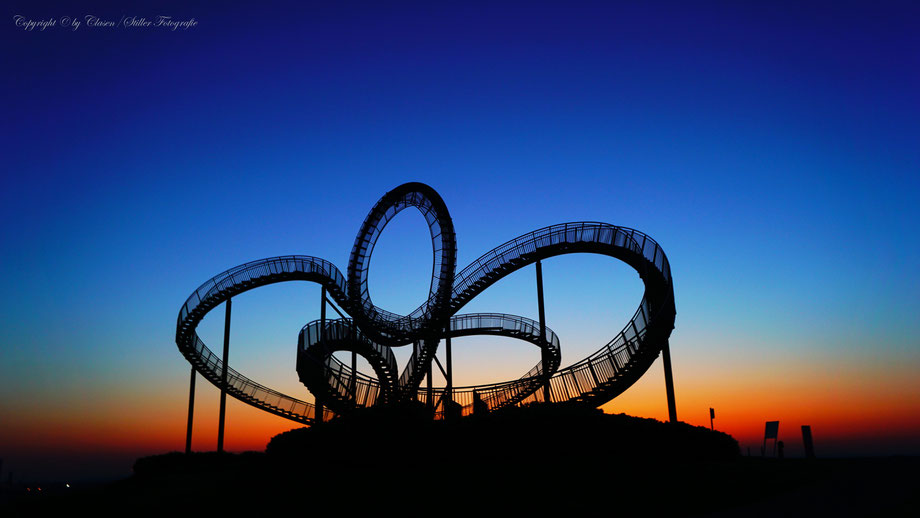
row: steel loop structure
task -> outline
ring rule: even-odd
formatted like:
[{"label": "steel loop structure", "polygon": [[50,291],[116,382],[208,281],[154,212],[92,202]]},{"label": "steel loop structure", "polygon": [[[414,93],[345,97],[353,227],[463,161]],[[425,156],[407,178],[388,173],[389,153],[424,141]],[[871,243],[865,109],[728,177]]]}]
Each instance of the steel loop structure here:
[{"label": "steel loop structure", "polygon": [[[312,424],[362,407],[412,400],[428,404],[436,418],[535,402],[574,402],[598,407],[628,389],[663,352],[671,418],[675,419],[668,344],[676,313],[670,267],[664,251],[653,239],[638,230],[597,222],[566,223],[543,228],[507,241],[456,273],[457,243],[453,223],[444,201],[429,185],[409,182],[385,194],[364,219],[352,250],[345,276],[331,262],[315,257],[294,255],[261,259],[232,268],[208,280],[190,295],[178,313],[176,336],[178,348],[193,367],[192,390],[196,371],[227,394],[260,409],[302,423]],[[521,316],[493,313],[457,314],[468,302],[505,276],[536,263],[540,311],[543,320],[541,260],[572,253],[602,254],[621,260],[637,270],[646,289],[635,313],[618,334],[587,358],[561,369],[560,338],[545,324]],[[322,285],[323,318],[306,324],[298,335],[296,369],[301,380],[321,405],[315,405],[265,387],[231,368],[205,345],[195,330],[205,314],[222,303],[228,303],[225,333],[229,331],[229,301],[237,294],[272,283],[306,280]],[[374,306],[368,290],[369,263],[376,241],[389,221],[409,206],[419,210],[429,226],[434,253],[429,297],[409,315],[398,315]],[[450,370],[450,338],[474,335],[504,336],[529,342],[541,349],[541,361],[518,379],[493,384],[452,388]],[[448,353],[447,387],[431,387],[432,363],[438,363],[436,353],[443,340]],[[412,346],[412,356],[400,374],[392,348]],[[350,317],[324,318],[328,297]],[[373,374],[356,371],[353,355],[363,356],[371,367]],[[353,352],[351,367],[334,355],[341,350]],[[224,357],[230,339],[225,334]],[[420,386],[427,376],[428,387]]]}]

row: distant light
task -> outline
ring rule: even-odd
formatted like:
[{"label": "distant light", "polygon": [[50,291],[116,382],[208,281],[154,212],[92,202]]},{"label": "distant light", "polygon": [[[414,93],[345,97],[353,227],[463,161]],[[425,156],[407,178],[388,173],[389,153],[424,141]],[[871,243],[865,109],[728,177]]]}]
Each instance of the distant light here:
[{"label": "distant light", "polygon": [[68,483],[67,483],[64,485],[68,488],[70,488],[70,484]]},{"label": "distant light", "polygon": [[37,490],[40,491],[42,490],[41,487],[38,487]]},{"label": "distant light", "polygon": [[31,490],[31,488],[26,488],[28,489],[26,490],[30,492]]}]

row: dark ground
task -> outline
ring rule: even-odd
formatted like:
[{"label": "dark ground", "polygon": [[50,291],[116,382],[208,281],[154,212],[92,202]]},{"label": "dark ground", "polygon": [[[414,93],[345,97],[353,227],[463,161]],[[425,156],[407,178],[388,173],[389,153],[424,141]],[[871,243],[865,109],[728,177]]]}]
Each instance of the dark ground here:
[{"label": "dark ground", "polygon": [[291,511],[309,514],[330,513],[416,516],[426,514],[513,513],[618,514],[730,516],[916,516],[920,500],[920,457],[854,459],[767,459],[740,457],[737,444],[729,435],[698,427],[568,408],[529,408],[451,423],[431,422],[413,410],[374,412],[311,429],[294,430],[273,438],[265,453],[224,454],[198,453],[188,456],[178,453],[138,459],[133,477],[111,484],[81,489],[48,487],[44,491],[3,495],[1,516],[37,516],[86,511],[96,516],[161,515],[166,513],[241,514],[251,512]]}]

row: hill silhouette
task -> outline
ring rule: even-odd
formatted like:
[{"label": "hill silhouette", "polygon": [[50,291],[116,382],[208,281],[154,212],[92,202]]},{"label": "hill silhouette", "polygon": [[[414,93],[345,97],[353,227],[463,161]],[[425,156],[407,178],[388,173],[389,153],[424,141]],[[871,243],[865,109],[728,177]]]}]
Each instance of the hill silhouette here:
[{"label": "hill silhouette", "polygon": [[[480,416],[471,416],[452,422],[431,420],[424,406],[376,407],[367,409],[317,427],[292,430],[271,438],[266,450],[269,456],[284,458],[305,457],[365,465],[388,462],[390,455],[397,454],[400,469],[422,468],[430,462],[429,455],[439,455],[439,463],[448,463],[457,468],[466,467],[478,469],[488,466],[501,469],[504,464],[541,458],[541,462],[553,464],[578,463],[587,446],[614,453],[619,462],[713,460],[728,461],[740,456],[737,441],[727,434],[681,423],[672,424],[624,415],[604,414],[601,410],[572,405],[556,404],[509,408]],[[412,455],[408,452],[429,452],[425,454]]]},{"label": "hill silhouette", "polygon": [[198,511],[208,514],[279,511],[347,514],[427,514],[555,512],[639,512],[656,515],[814,515],[831,508],[836,515],[896,514],[919,503],[908,481],[920,465],[917,458],[853,460],[757,459],[740,456],[737,442],[730,435],[680,423],[665,423],[568,405],[538,405],[460,419],[453,422],[432,421],[424,407],[414,406],[369,409],[316,427],[292,430],[273,437],[264,452],[168,454],[137,459],[133,477],[100,489],[56,498],[22,499],[9,508],[11,516],[92,510],[96,516]]}]

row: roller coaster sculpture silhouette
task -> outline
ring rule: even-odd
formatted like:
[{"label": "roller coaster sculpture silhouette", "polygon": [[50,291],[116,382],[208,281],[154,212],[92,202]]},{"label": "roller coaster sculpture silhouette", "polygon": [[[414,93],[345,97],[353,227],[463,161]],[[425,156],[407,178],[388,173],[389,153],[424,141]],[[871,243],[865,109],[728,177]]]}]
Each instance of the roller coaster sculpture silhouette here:
[{"label": "roller coaster sculpture silhouette", "polygon": [[[676,420],[668,343],[676,315],[670,267],[662,248],[641,231],[599,222],[579,222],[554,225],[517,237],[491,250],[456,274],[456,235],[447,207],[437,191],[422,183],[406,183],[385,194],[367,215],[356,237],[345,277],[331,262],[315,257],[295,255],[268,258],[236,266],[210,279],[191,294],[179,311],[176,335],[178,348],[192,366],[187,445],[190,449],[196,371],[222,390],[218,450],[222,450],[225,400],[226,393],[260,409],[304,424],[314,424],[357,408],[409,400],[427,403],[437,418],[473,412],[473,408],[490,410],[534,402],[571,402],[598,407],[628,389],[663,352],[670,420]],[[631,265],[642,278],[646,291],[633,317],[613,339],[589,357],[561,370],[560,339],[544,323],[541,259],[572,253],[590,253],[611,256]],[[295,280],[312,281],[322,286],[321,319],[306,324],[299,333],[296,366],[299,377],[314,396],[316,405],[280,393],[253,381],[227,366],[231,297],[264,285]],[[408,206],[418,208],[429,226],[435,256],[429,298],[408,316],[391,313],[375,306],[368,291],[368,266],[376,241],[389,221]],[[541,348],[541,362],[517,380],[472,387],[452,388],[450,338],[473,335],[493,335],[518,338]],[[463,306],[501,278],[530,264],[536,264],[540,322],[509,314],[456,314]],[[205,314],[223,302],[226,310],[223,360],[217,357],[202,341],[195,330]],[[400,375],[392,347],[413,346],[413,354]],[[433,362],[443,371],[448,386],[432,388],[431,371]],[[376,377],[355,370],[356,354],[366,358]],[[440,340],[445,340],[446,370],[435,356]],[[351,367],[333,355],[338,351],[352,352]],[[327,304],[337,312],[340,318],[326,318]],[[420,386],[427,375],[427,387]]]}]

